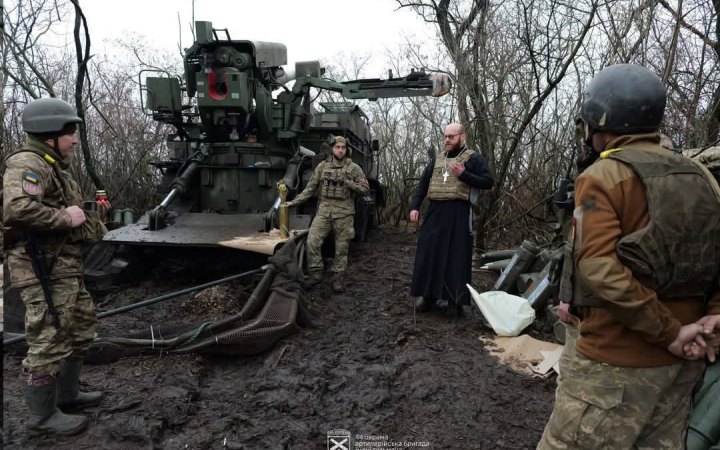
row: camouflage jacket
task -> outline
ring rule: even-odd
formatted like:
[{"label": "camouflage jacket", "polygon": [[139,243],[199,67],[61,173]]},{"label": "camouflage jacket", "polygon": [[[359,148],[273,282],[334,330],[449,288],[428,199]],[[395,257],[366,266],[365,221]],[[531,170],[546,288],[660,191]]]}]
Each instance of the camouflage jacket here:
[{"label": "camouflage jacket", "polygon": [[[69,165],[57,153],[43,143],[29,139],[21,150],[10,155],[6,160],[6,169],[3,176],[3,225],[10,233],[21,237],[30,232],[42,242],[51,279],[83,276],[82,251],[85,244],[99,239],[106,230],[95,213],[86,213],[87,219],[83,226],[72,229],[70,216],[64,209],[69,206],[82,206],[83,202],[79,186],[66,170]],[[39,283],[25,248],[25,240],[21,238],[5,248],[12,286],[23,287]]]},{"label": "camouflage jacket", "polygon": [[[370,194],[369,186],[361,168],[347,156],[339,167],[334,164],[331,156],[316,167],[312,177],[303,191],[293,200],[293,204],[301,204],[316,194],[319,198],[319,203],[317,214],[335,217],[340,217],[354,214],[355,210],[354,197]],[[326,193],[340,190],[338,189],[346,189],[346,195],[342,198],[332,198]],[[336,179],[341,182],[331,189],[327,189],[325,185],[331,180],[327,176],[333,172],[333,183]]]}]

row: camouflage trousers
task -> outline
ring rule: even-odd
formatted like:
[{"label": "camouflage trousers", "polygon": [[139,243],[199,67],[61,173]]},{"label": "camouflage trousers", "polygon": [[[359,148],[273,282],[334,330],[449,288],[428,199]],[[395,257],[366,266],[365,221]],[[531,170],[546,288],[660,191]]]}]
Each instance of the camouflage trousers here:
[{"label": "camouflage trousers", "polygon": [[25,323],[26,339],[28,346],[27,356],[22,363],[24,369],[31,374],[38,376],[57,373],[62,359],[72,356],[83,357],[89,346],[96,336],[96,319],[94,303],[90,295],[86,290],[82,278],[73,277],[53,280],[51,285],[53,302],[59,313],[60,326],[57,330],[52,322],[52,317],[49,312],[42,288],[39,284],[20,288],[20,295],[26,307]]},{"label": "camouflage trousers", "polygon": [[323,265],[321,253],[321,247],[323,242],[332,229],[335,234],[335,254],[332,271],[337,273],[346,271],[347,265],[347,259],[349,244],[354,236],[354,215],[349,215],[338,217],[331,217],[323,215],[316,215],[311,225],[307,240],[307,249],[308,269],[310,272],[323,271]]},{"label": "camouflage trousers", "polygon": [[577,327],[567,325],[565,346],[561,359],[554,408],[537,448],[541,450],[550,449],[608,449],[617,450],[630,449],[675,450],[685,448],[685,438],[690,417],[693,389],[701,379],[704,369],[704,363],[700,361],[689,361],[669,366],[646,368],[618,367],[590,360],[574,350],[578,334]]}]

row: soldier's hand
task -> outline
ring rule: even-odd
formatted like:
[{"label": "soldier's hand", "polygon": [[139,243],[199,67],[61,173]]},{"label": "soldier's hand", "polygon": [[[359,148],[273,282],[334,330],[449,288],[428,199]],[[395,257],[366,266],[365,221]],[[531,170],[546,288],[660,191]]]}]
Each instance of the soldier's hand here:
[{"label": "soldier's hand", "polygon": [[410,213],[410,222],[415,223],[418,221],[419,217],[419,211],[417,210],[411,210]]},{"label": "soldier's hand", "polygon": [[692,323],[681,327],[674,341],[668,346],[668,350],[676,356],[691,360],[700,359],[705,356],[708,346],[705,340],[702,336],[703,326],[697,323]]},{"label": "soldier's hand", "polygon": [[64,210],[70,215],[71,221],[71,227],[74,228],[81,226],[85,222],[86,218],[84,211],[80,207],[76,206],[70,206]]},{"label": "soldier's hand", "polygon": [[574,315],[570,311],[570,304],[566,302],[561,301],[558,306],[557,312],[559,318],[562,322],[577,325],[579,324],[579,319]]},{"label": "soldier's hand", "polygon": [[464,163],[458,163],[454,161],[450,163],[449,170],[452,175],[456,177],[459,177],[465,170],[465,168]]},{"label": "soldier's hand", "polygon": [[286,203],[285,201],[285,206],[289,208],[290,207],[294,206],[292,201],[287,201]]},{"label": "soldier's hand", "polygon": [[112,208],[110,201],[106,199],[102,199],[102,200],[97,201],[98,206],[100,209],[102,213],[106,213],[108,211]]},{"label": "soldier's hand", "polygon": [[700,324],[704,327],[703,334],[707,335],[714,334],[720,334],[720,314],[718,314],[705,316],[696,322]]}]

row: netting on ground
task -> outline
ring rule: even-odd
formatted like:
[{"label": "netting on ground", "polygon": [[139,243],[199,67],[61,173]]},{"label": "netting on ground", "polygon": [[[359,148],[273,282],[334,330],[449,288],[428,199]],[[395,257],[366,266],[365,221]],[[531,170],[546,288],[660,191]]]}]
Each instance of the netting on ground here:
[{"label": "netting on ground", "polygon": [[122,336],[103,336],[95,340],[86,358],[88,362],[109,362],[125,356],[150,352],[184,353],[195,352],[242,355],[256,354],[269,349],[278,340],[296,332],[306,321],[303,305],[305,298],[301,262],[305,238],[289,241],[268,260],[268,268],[239,313],[216,320],[200,320],[196,323],[188,325],[151,326],[146,331],[129,333]]}]

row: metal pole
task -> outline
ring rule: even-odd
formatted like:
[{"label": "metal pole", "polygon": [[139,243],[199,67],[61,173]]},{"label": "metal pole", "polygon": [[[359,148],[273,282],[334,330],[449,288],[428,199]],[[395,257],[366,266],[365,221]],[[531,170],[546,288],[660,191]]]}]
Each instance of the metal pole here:
[{"label": "metal pole", "polygon": [[[98,319],[118,314],[142,307],[157,303],[210,287],[261,272],[267,270],[270,266],[264,265],[259,268],[250,271],[220,279],[167,294],[135,303],[97,314]],[[25,335],[23,334],[3,341],[4,346],[16,343],[25,340]]]}]

